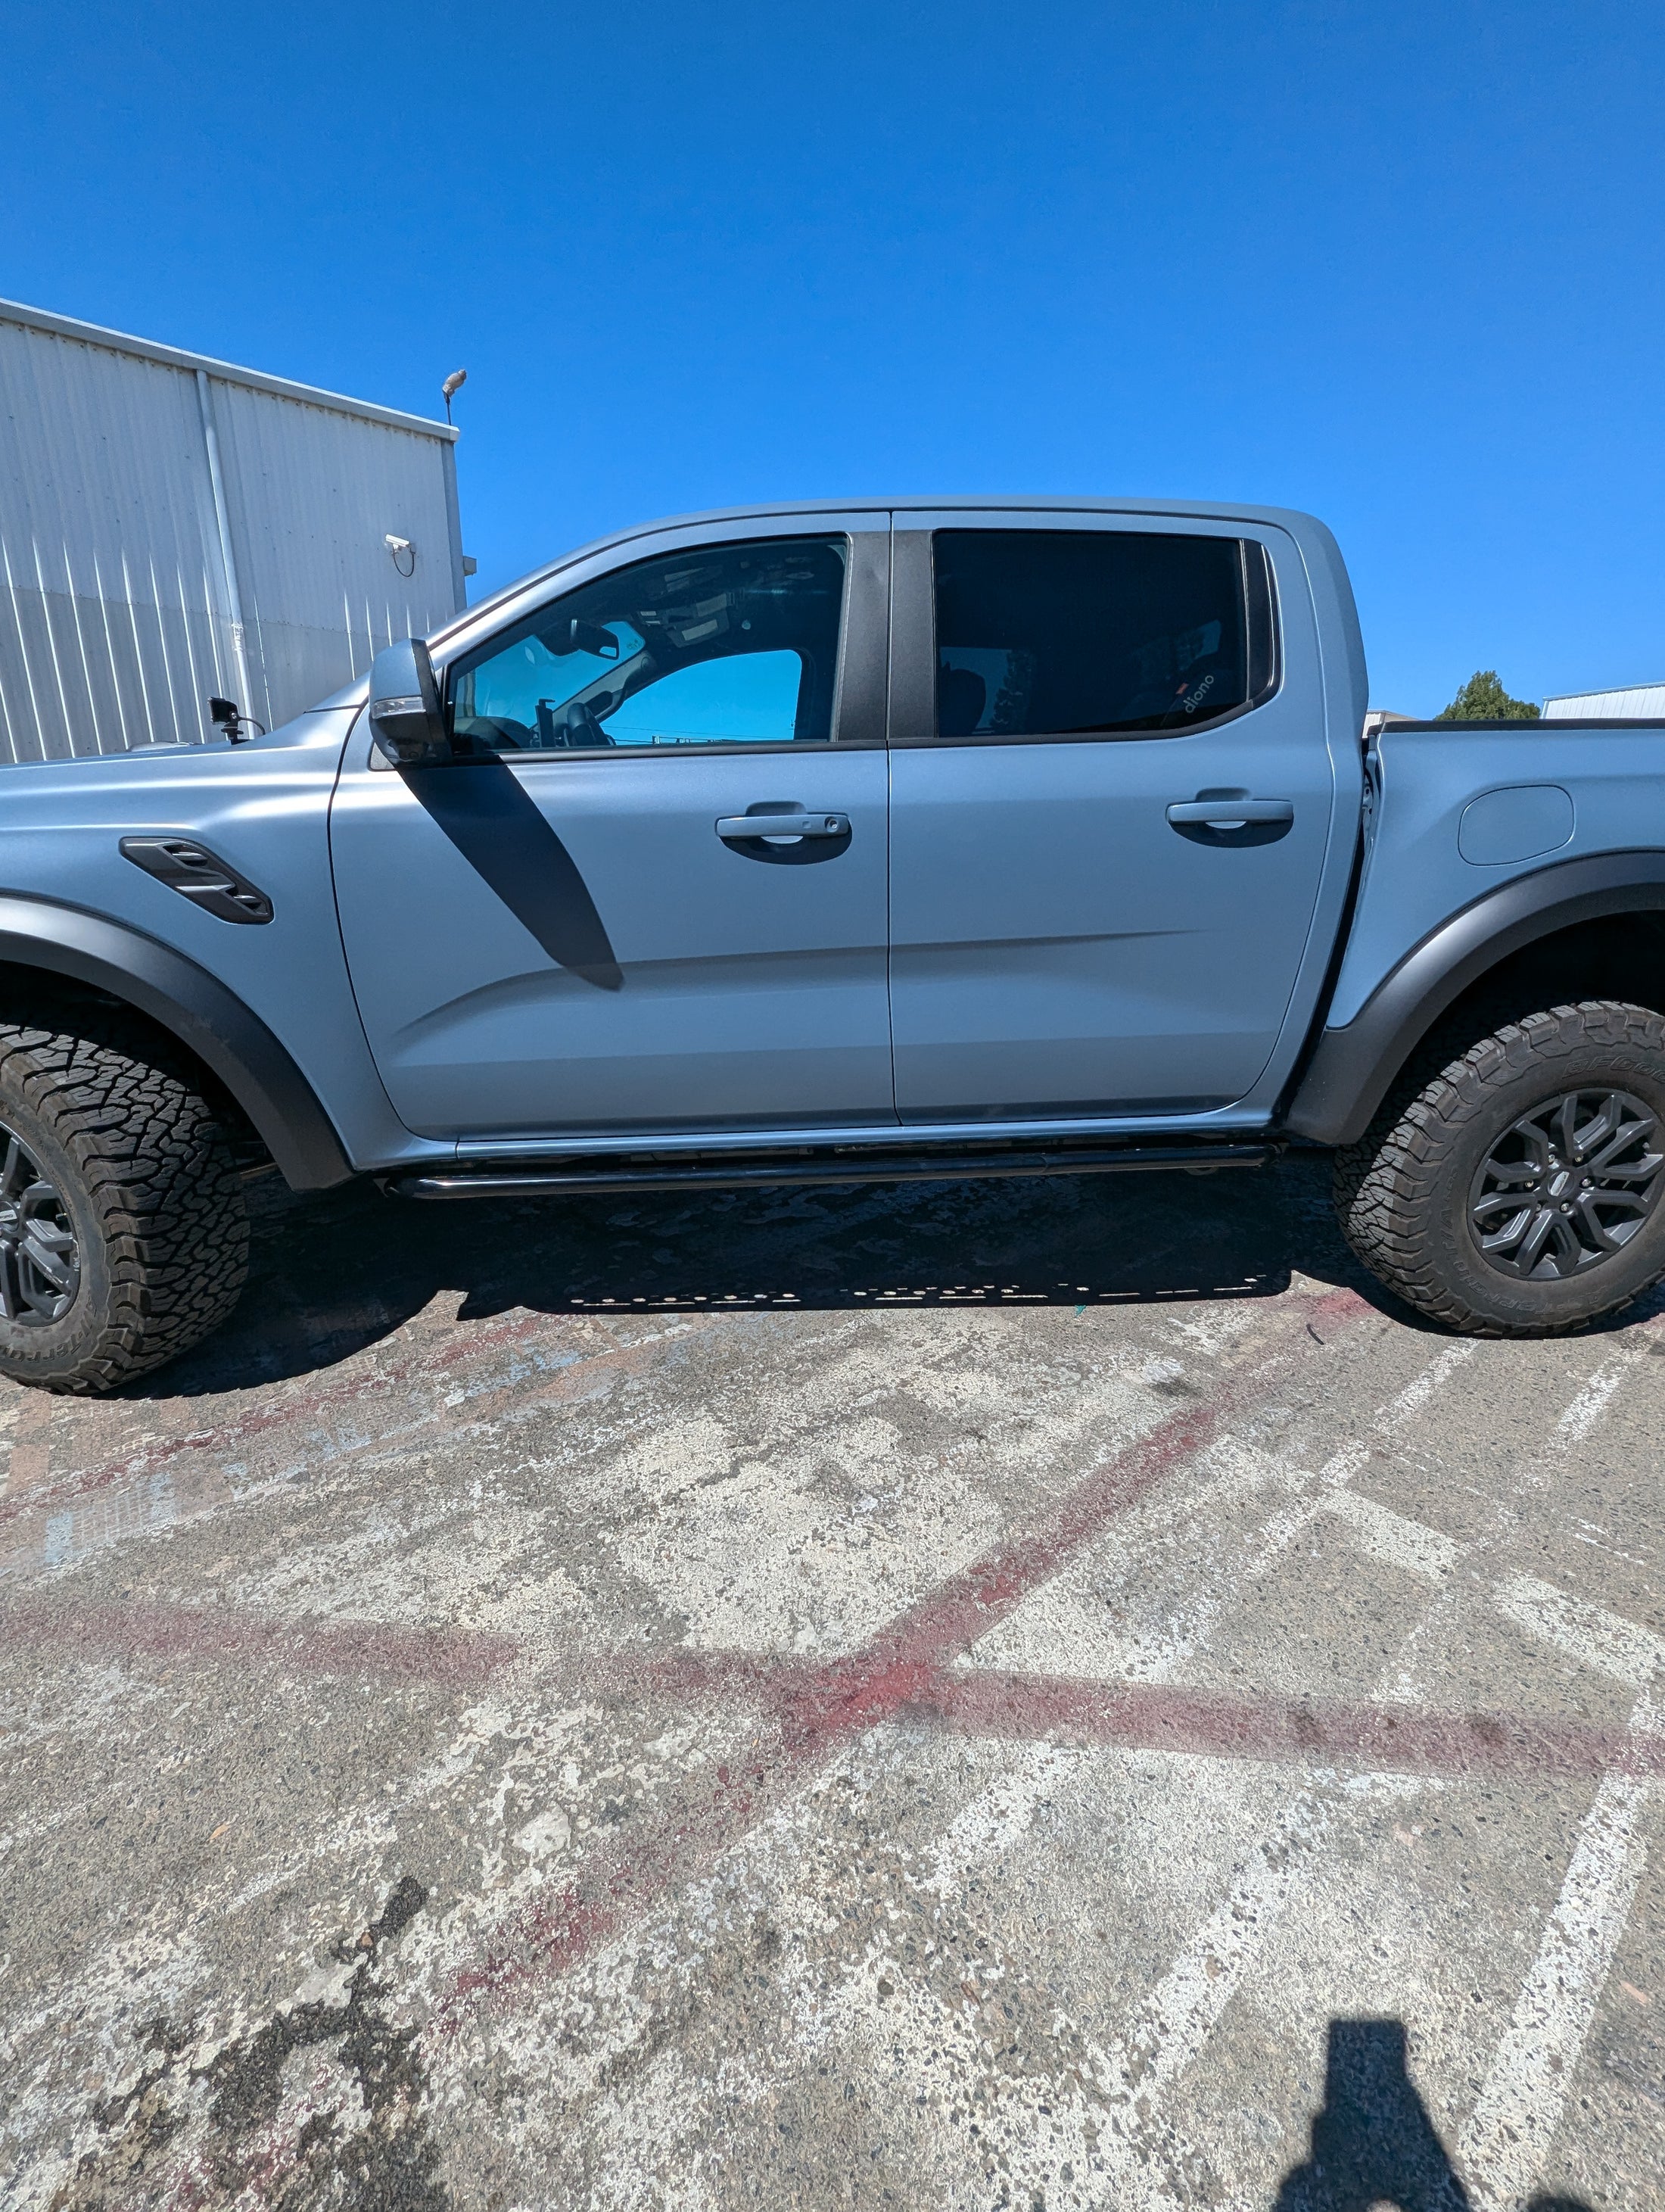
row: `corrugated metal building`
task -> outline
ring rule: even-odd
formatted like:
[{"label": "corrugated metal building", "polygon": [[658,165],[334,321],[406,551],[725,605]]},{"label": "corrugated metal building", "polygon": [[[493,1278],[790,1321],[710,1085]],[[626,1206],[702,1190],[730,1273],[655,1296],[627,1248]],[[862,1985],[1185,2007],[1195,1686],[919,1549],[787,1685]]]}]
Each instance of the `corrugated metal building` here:
[{"label": "corrugated metal building", "polygon": [[1665,682],[1662,684],[1550,697],[1544,702],[1542,714],[1547,720],[1604,718],[1625,719],[1665,718]]},{"label": "corrugated metal building", "polygon": [[205,737],[209,696],[226,696],[270,727],[354,678],[383,643],[435,628],[465,603],[452,428],[441,424],[11,303],[0,302],[0,759],[58,758]]}]

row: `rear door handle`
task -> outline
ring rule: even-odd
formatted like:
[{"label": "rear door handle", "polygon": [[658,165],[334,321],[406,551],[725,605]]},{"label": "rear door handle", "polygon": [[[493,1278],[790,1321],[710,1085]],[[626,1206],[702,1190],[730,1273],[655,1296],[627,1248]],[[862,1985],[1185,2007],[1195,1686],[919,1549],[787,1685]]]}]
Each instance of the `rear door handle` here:
[{"label": "rear door handle", "polygon": [[799,811],[787,813],[763,812],[717,819],[714,826],[718,837],[726,842],[753,842],[761,839],[811,838],[842,838],[850,836],[850,821],[846,814]]},{"label": "rear door handle", "polygon": [[1234,798],[1206,799],[1169,805],[1165,819],[1176,828],[1190,825],[1204,825],[1224,830],[1255,824],[1291,823],[1294,817],[1293,803],[1285,799],[1260,799]]}]

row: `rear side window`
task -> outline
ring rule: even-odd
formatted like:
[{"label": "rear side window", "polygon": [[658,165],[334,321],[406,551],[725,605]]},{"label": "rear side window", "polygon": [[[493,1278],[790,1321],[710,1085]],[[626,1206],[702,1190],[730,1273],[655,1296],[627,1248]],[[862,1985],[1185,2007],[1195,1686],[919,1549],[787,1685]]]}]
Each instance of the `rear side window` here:
[{"label": "rear side window", "polygon": [[933,549],[937,665],[937,734],[945,738],[1180,732],[1259,702],[1276,684],[1273,615],[1267,559],[1259,544],[1224,538],[1164,533],[1012,531],[939,531]]}]

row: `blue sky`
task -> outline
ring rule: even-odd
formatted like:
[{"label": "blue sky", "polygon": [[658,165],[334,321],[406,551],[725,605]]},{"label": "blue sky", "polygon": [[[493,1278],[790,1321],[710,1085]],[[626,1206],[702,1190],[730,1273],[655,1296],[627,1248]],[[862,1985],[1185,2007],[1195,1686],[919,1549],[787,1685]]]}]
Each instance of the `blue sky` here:
[{"label": "blue sky", "polygon": [[759,499],[911,492],[1133,493],[1275,501],[1316,510],[1338,532],[1358,592],[1377,704],[1428,712],[1480,665],[1524,695],[1665,678],[1664,11],[1638,4],[1310,4],[847,0],[836,9],[747,0],[490,7],[9,3],[0,32],[1,294],[429,414],[447,370],[470,370],[457,410],[465,538],[486,590],[574,542],[649,515]]}]

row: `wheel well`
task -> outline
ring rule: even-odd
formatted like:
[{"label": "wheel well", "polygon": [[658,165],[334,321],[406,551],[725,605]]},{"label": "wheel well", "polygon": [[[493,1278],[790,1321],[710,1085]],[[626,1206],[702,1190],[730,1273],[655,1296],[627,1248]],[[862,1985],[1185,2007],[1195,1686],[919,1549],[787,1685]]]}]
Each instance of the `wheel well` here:
[{"label": "wheel well", "polygon": [[1463,1036],[1465,1047],[1505,1022],[1559,1005],[1594,1000],[1619,1000],[1665,1013],[1665,913],[1639,911],[1597,917],[1565,928],[1522,947],[1474,981],[1432,1025],[1423,1044]]},{"label": "wheel well", "polygon": [[1443,1063],[1509,1021],[1555,1006],[1600,999],[1665,1012],[1665,849],[1650,848],[1584,855],[1504,883],[1454,913],[1417,944],[1384,975],[1348,1022],[1322,1030],[1295,1082],[1284,1119],[1290,1134],[1332,1145],[1358,1142],[1389,1093],[1437,1053]]},{"label": "wheel well", "polygon": [[0,1021],[72,1034],[94,1017],[102,1033],[116,1032],[135,1054],[180,1075],[204,1097],[223,1127],[239,1165],[249,1172],[276,1164],[249,1116],[220,1077],[168,1027],[115,994],[64,975],[9,962],[0,962]]}]

